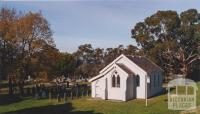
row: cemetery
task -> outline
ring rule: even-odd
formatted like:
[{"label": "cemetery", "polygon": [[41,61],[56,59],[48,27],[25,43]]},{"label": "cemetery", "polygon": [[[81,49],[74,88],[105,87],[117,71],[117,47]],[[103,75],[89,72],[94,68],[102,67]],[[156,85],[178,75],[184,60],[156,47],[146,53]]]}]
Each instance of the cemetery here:
[{"label": "cemetery", "polygon": [[5,92],[7,91],[9,95],[9,96],[18,95],[21,97],[31,97],[35,99],[48,99],[50,100],[55,99],[59,102],[61,101],[65,101],[68,99],[75,99],[86,96],[90,96],[91,92],[91,88],[89,83],[85,80],[79,81],[81,80],[75,81],[70,80],[72,79],[65,79],[65,77],[60,77],[53,80],[49,82],[40,82],[40,80],[22,81],[17,81],[12,77],[10,77],[8,83],[8,90],[5,90]]}]

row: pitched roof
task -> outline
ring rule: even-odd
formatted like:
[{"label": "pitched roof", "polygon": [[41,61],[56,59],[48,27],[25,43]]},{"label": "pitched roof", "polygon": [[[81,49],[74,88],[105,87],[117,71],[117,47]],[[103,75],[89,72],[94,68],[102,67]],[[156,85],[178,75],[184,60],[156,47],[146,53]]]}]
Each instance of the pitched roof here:
[{"label": "pitched roof", "polygon": [[121,63],[116,63],[118,66],[128,74],[133,74],[135,73],[131,71],[128,67]]},{"label": "pitched roof", "polygon": [[90,79],[89,78],[89,82],[91,82],[104,76],[105,75],[100,74],[96,76]]},{"label": "pitched roof", "polygon": [[91,82],[104,76],[105,76],[103,72],[104,71],[108,69],[107,67],[109,67],[113,65],[114,64],[116,64],[118,66],[128,74],[134,74],[134,72],[132,70],[122,63],[117,63],[116,61],[121,57],[126,57],[130,60],[137,65],[146,72],[149,73],[150,73],[156,70],[160,70],[163,71],[160,67],[150,60],[148,58],[140,56],[134,56],[128,55],[130,56],[121,55],[111,63],[104,68],[104,69],[100,71],[99,75],[96,76],[90,79],[89,82]]},{"label": "pitched roof", "polygon": [[160,67],[150,60],[145,57],[141,56],[132,56],[128,55],[130,56],[125,56],[137,65],[148,73],[149,73],[158,69],[162,71],[163,71]]}]

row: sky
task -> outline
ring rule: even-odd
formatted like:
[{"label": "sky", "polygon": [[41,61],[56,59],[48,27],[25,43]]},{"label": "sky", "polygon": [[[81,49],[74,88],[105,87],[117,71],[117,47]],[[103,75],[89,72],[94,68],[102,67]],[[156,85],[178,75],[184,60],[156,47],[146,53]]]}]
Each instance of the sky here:
[{"label": "sky", "polygon": [[21,1],[23,0],[15,1],[10,1],[0,0],[0,7],[14,8],[23,12],[27,12],[29,11],[36,12],[41,11],[44,16],[50,24],[53,32],[53,37],[57,47],[60,51],[65,52],[75,52],[78,48],[78,46],[83,44],[90,43],[95,48],[99,47],[101,48],[116,47],[121,44],[125,46],[130,44],[137,45],[137,43],[131,37],[131,30],[135,25],[138,22],[144,21],[145,18],[155,13],[159,10],[174,10],[179,13],[188,9],[193,8],[197,9],[200,13],[200,0],[133,0],[129,1],[115,0],[110,1],[108,0],[84,0],[66,1],[60,0],[56,1],[52,0],[31,0]]}]

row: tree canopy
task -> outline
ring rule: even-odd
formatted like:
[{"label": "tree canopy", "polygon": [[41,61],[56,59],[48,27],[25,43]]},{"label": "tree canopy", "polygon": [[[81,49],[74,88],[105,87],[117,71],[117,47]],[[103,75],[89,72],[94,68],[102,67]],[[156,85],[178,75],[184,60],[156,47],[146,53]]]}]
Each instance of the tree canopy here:
[{"label": "tree canopy", "polygon": [[[189,10],[182,12],[179,14],[175,11],[158,11],[154,14],[149,17],[145,18],[144,22],[138,22],[132,30],[131,32],[132,34],[132,38],[136,40],[137,44],[142,47],[142,50],[144,50],[145,55],[150,57],[152,59],[164,69],[169,76],[170,72],[172,74],[182,74],[187,75],[193,71],[191,70],[194,70],[194,63],[199,61],[200,57],[199,58],[200,49],[199,51],[200,37],[199,31],[200,21],[200,15],[196,9],[189,9]],[[199,64],[195,69],[199,69]]]},{"label": "tree canopy", "polygon": [[31,66],[30,64],[36,54],[46,50],[46,47],[55,47],[54,40],[53,42],[52,35],[52,31],[51,31],[49,23],[47,21],[40,12],[36,13],[29,12],[25,14],[18,12],[14,9],[1,8],[0,13],[0,55],[1,69],[0,73],[3,78],[4,78],[13,73],[15,73],[19,78],[23,80],[27,76],[33,74],[30,72],[35,72]]},{"label": "tree canopy", "polygon": [[30,76],[36,79],[38,78],[48,80],[61,75],[72,78],[89,78],[98,74],[99,70],[107,65],[121,54],[130,55],[139,55],[146,56],[151,59],[164,69],[166,77],[175,74],[182,74],[189,76],[193,74],[198,74],[200,70],[200,18],[199,12],[195,9],[189,9],[179,14],[175,11],[158,11],[154,14],[146,18],[142,22],[138,22],[131,31],[132,37],[137,43],[137,46],[131,45],[126,46],[120,45],[118,47],[110,48],[93,48],[91,44],[83,44],[79,46],[77,51],[71,54],[67,52],[61,52],[57,49],[53,39],[53,33],[48,22],[41,12],[32,12],[22,13],[15,9],[1,8],[0,13],[0,79],[5,79],[14,74],[19,80],[23,80]]}]

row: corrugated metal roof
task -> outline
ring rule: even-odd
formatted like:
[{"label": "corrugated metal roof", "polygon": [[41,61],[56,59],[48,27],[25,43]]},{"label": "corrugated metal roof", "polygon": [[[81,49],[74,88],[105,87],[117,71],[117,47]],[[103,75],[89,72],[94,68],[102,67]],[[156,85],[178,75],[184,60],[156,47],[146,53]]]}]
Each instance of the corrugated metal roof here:
[{"label": "corrugated metal roof", "polygon": [[116,63],[119,67],[127,73],[130,74],[134,74],[134,72],[131,72],[133,71],[128,68],[128,67],[121,63]]},{"label": "corrugated metal roof", "polygon": [[153,71],[158,70],[158,69],[163,71],[161,68],[152,61],[146,58],[147,57],[139,56],[132,56],[128,55],[130,56],[125,56],[141,68],[148,73],[152,72]]}]

